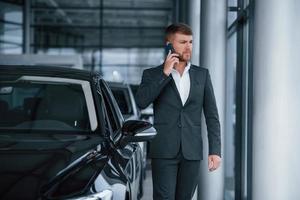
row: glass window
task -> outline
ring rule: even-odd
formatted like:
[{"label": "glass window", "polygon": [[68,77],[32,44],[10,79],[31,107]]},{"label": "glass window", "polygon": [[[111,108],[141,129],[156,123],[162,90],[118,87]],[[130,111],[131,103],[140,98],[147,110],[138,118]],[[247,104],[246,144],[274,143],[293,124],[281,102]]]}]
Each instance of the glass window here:
[{"label": "glass window", "polygon": [[133,113],[132,105],[131,104],[129,94],[127,88],[119,88],[111,87],[112,92],[117,102],[121,112],[124,115],[132,115]]},{"label": "glass window", "polygon": [[[251,102],[252,96],[250,95],[252,90],[252,72],[251,68],[252,50],[251,39],[253,36],[253,28],[250,23],[253,16],[253,7],[250,0],[228,0],[229,9],[228,14],[228,26],[231,26],[228,30],[226,74],[226,95],[226,128],[225,149],[224,153],[226,158],[224,163],[225,169],[225,200],[244,199],[251,199],[251,187],[252,183],[251,176],[252,172],[251,171],[252,157],[251,152],[251,135],[250,131],[252,115],[251,110]],[[238,23],[232,23],[238,18],[244,18]],[[241,7],[237,11],[237,5]]]},{"label": "glass window", "polygon": [[98,0],[80,1],[78,0],[77,1],[63,0],[57,1],[57,3],[49,3],[53,1],[36,0],[31,0],[33,5],[40,6],[48,6],[55,7],[53,6],[68,7],[75,7],[73,8],[80,7],[99,7],[100,5],[100,1]]},{"label": "glass window", "polygon": [[23,45],[23,1],[19,1],[17,5],[17,3],[9,3],[9,1],[5,2],[4,1],[0,1],[0,53],[5,54],[20,54],[22,53]]},{"label": "glass window", "polygon": [[30,12],[31,52],[38,54],[65,55],[80,55],[82,58],[83,68],[94,71],[99,71],[106,80],[111,80],[114,71],[118,71],[126,82],[138,84],[140,81],[143,69],[158,65],[163,62],[164,52],[163,46],[164,42],[164,29],[171,21],[175,13],[173,7],[175,6],[173,0],[161,0],[154,3],[146,1],[137,1],[133,4],[129,1],[101,1],[97,0],[81,1],[75,1],[63,0],[57,1],[31,0],[30,7]]},{"label": "glass window", "polygon": [[227,20],[227,24],[229,28],[235,20],[236,20],[238,15],[237,16],[238,10],[238,1],[236,0],[228,0],[228,7]]},{"label": "glass window", "polygon": [[[100,1],[96,0],[88,1],[64,1],[48,2],[40,0],[32,0],[31,3],[31,38],[31,50],[33,53],[59,55],[82,55],[84,64],[92,65],[92,53],[101,49],[102,40],[101,39],[102,30],[101,25],[101,16]],[[88,54],[88,57],[83,55]]]},{"label": "glass window", "polygon": [[13,82],[1,82],[0,89],[0,105],[1,109],[0,118],[0,128],[17,129],[34,129],[57,130],[90,130],[90,125],[86,102],[82,87],[80,84],[47,83],[45,82],[37,83],[29,81],[15,81]]},{"label": "glass window", "polygon": [[[141,80],[141,75],[144,69],[159,65],[164,62],[164,49],[160,48],[142,48],[144,49],[136,48],[103,48],[102,53],[102,60],[103,66],[101,66],[101,70],[105,80],[130,83],[139,84]],[[95,59],[97,67],[100,64],[99,59]]]}]

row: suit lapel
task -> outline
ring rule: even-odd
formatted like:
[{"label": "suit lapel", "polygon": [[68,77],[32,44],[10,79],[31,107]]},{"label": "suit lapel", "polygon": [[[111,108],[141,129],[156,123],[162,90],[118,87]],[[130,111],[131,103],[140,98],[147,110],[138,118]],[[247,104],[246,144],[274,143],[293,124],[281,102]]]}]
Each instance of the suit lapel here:
[{"label": "suit lapel", "polygon": [[196,79],[196,69],[195,71],[192,65],[191,66],[189,70],[190,82],[190,89],[188,97],[184,105],[185,106],[188,104],[191,98],[192,93],[193,95],[194,86]]},{"label": "suit lapel", "polygon": [[[181,107],[182,106],[182,102],[180,96],[179,91],[178,91],[174,80],[172,74],[170,74],[172,80],[170,82],[171,86],[173,89],[175,93],[175,95],[177,99],[180,103]],[[164,65],[161,65],[160,67],[162,71],[163,69]]]}]

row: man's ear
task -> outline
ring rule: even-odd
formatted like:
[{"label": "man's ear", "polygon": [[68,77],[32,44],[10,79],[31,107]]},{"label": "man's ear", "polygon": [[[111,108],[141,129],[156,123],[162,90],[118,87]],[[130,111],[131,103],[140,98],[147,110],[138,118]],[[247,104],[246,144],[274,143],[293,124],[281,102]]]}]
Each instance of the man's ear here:
[{"label": "man's ear", "polygon": [[174,36],[175,35],[171,34],[169,35],[165,38],[166,44],[169,43],[173,43],[173,40]]}]

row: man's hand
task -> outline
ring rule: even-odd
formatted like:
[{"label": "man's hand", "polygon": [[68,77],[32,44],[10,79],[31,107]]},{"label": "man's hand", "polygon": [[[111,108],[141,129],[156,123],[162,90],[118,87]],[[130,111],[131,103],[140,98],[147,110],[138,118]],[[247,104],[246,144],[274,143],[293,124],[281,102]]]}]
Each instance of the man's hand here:
[{"label": "man's hand", "polygon": [[166,74],[168,77],[170,74],[172,69],[174,68],[175,64],[178,64],[179,62],[179,55],[175,53],[169,53],[164,63],[164,67],[163,71],[165,75]]},{"label": "man's hand", "polygon": [[220,166],[221,162],[221,157],[217,155],[209,155],[208,158],[208,167],[209,171],[213,171],[215,170]]}]

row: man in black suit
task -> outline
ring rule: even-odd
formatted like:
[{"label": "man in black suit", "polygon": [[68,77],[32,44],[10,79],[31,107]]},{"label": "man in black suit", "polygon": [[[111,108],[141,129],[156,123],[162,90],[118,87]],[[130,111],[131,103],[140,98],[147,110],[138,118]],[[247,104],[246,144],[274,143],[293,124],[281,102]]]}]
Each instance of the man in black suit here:
[{"label": "man in black suit", "polygon": [[154,112],[154,126],[157,131],[157,136],[150,142],[150,156],[152,160],[153,190],[153,200],[160,200],[165,199],[174,200],[190,200],[198,183],[200,170],[200,162],[203,158],[203,144],[201,134],[201,116],[203,108],[207,126],[209,146],[208,167],[210,171],[216,170],[219,166],[221,161],[221,149],[220,126],[217,108],[212,85],[209,73],[207,69],[190,64],[192,49],[192,30],[185,24],[179,23],[168,26],[166,30],[166,44],[171,43],[175,52],[169,52],[163,64],[157,67],[145,70],[143,74],[141,83],[136,94],[137,103],[140,108],[144,108],[153,102]]}]

